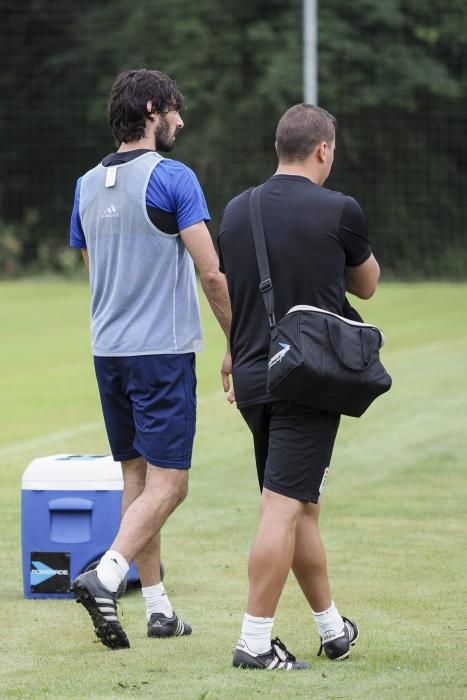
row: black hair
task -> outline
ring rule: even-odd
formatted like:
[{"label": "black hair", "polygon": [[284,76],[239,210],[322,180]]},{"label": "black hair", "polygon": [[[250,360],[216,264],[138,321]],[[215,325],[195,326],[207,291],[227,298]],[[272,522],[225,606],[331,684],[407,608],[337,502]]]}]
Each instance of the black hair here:
[{"label": "black hair", "polygon": [[[174,80],[162,72],[142,68],[123,72],[117,77],[112,87],[108,107],[108,116],[110,125],[117,144],[125,143],[141,139],[144,135],[146,125],[151,113],[165,113],[172,110],[180,111],[184,106],[184,99]],[[152,104],[152,111],[148,113],[147,104],[150,100]]]}]

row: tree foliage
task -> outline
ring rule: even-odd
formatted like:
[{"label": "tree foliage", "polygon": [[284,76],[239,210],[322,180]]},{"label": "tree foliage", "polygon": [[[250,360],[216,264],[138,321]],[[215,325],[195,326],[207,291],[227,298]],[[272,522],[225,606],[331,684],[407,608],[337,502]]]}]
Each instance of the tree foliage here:
[{"label": "tree foliage", "polygon": [[[105,115],[109,86],[120,71],[138,66],[158,67],[176,79],[187,99],[186,126],[173,155],[194,167],[206,191],[215,229],[225,203],[236,193],[270,175],[275,167],[274,134],[277,119],[288,106],[302,100],[302,0],[201,0],[190,6],[183,0],[137,0],[107,0],[51,3],[47,0],[2,0],[4,69],[0,75],[3,99],[0,106],[3,175],[0,187],[0,265],[45,262],[63,268],[69,216],[76,177],[114,148]],[[464,0],[368,0],[328,0],[319,4],[319,102],[337,116],[339,124],[337,158],[330,186],[356,195],[367,210],[376,251],[395,272],[404,273],[416,266],[428,274],[436,273],[436,266],[420,256],[429,247],[438,259],[447,254],[445,270],[455,275],[459,266],[459,251],[465,247],[465,205],[459,195],[466,182],[467,147],[459,148],[467,104],[467,7]],[[449,245],[439,239],[439,228],[449,222]]]}]

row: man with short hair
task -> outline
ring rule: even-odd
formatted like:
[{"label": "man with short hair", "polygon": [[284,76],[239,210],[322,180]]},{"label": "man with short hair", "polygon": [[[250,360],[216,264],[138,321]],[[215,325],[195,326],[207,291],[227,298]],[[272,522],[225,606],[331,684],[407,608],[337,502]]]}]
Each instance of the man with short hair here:
[{"label": "man with short hair", "polygon": [[[202,349],[202,336],[194,264],[198,269],[201,285],[221,327],[228,338],[230,326],[230,304],[224,275],[219,272],[218,260],[206,223],[210,218],[203,192],[193,171],[180,162],[162,157],[158,151],[170,151],[183,124],[180,114],[184,98],[172,78],[155,70],[137,69],[120,74],[113,85],[108,108],[109,122],[119,149],[78,180],[71,223],[70,245],[80,248],[89,271],[91,290],[91,331],[94,362],[106,428],[113,457],[122,464],[124,484],[121,525],[114,541],[95,570],[79,575],[72,585],[76,596],[90,614],[98,637],[106,646],[116,649],[130,646],[117,614],[116,595],[133,559],[137,566],[146,607],[147,636],[159,638],[191,634],[191,626],[177,617],[165,592],[160,573],[160,531],[169,514],[186,498],[195,428],[196,401],[195,352]],[[225,383],[231,368],[230,354],[227,350],[222,366]]]},{"label": "man with short hair", "polygon": [[[274,615],[288,574],[291,568],[311,608],[325,653],[332,660],[346,658],[359,633],[356,622],[340,615],[331,597],[325,554],[318,527],[320,496],[328,470],[340,416],[315,410],[278,399],[265,391],[270,336],[267,315],[259,288],[259,275],[249,211],[250,189],[231,200],[225,209],[218,240],[222,272],[226,273],[232,307],[231,345],[235,394],[231,393],[228,400],[235,401],[252,433],[261,495],[261,519],[249,560],[249,598],[241,634],[232,660],[235,667],[292,670],[308,668],[309,664],[296,660],[279,640],[271,640]],[[316,306],[341,315],[349,312],[345,291],[367,300],[374,293],[379,277],[379,267],[371,251],[364,214],[355,199],[322,187],[333,165],[336,123],[334,117],[323,109],[307,104],[299,104],[287,110],[278,123],[276,138],[278,169],[261,187],[261,207],[275,302],[275,317],[280,320],[293,305],[304,304]]]}]

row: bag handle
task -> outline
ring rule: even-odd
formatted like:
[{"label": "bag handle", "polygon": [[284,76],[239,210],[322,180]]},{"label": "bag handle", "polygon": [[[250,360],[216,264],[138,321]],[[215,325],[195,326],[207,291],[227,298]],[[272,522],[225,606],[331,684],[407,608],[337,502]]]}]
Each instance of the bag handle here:
[{"label": "bag handle", "polygon": [[329,324],[328,319],[325,319],[325,322],[329,337],[332,348],[334,352],[339,359],[342,364],[348,369],[354,371],[362,371],[368,368],[370,364],[371,359],[373,352],[371,352],[367,361],[365,358],[365,347],[363,341],[363,334],[362,329],[359,329],[359,333],[362,351],[363,364],[358,366],[347,364],[349,363],[345,362],[341,355],[338,351],[336,347],[335,340],[331,329],[332,325]]},{"label": "bag handle", "polygon": [[274,339],[277,335],[277,327],[274,310],[274,300],[273,287],[271,279],[262,217],[260,197],[262,185],[251,190],[249,198],[249,202],[250,216],[253,234],[255,250],[257,259],[260,279],[259,290],[262,296],[268,316],[270,336]]}]

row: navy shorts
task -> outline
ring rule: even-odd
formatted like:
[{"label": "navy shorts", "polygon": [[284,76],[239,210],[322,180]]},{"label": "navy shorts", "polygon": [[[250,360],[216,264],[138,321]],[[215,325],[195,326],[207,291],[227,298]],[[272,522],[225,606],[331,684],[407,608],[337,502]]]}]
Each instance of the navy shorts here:
[{"label": "navy shorts", "polygon": [[239,408],[253,435],[256,464],[260,489],[265,487],[272,491],[301,501],[317,503],[325,481],[341,416],[311,409],[281,400],[281,401],[246,406]]},{"label": "navy shorts", "polygon": [[115,461],[123,461],[142,456],[153,466],[181,469],[190,469],[195,430],[196,411],[195,353],[182,354],[134,356],[130,357],[93,357],[106,429],[112,454]]}]

